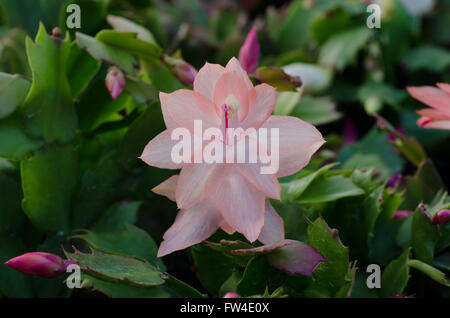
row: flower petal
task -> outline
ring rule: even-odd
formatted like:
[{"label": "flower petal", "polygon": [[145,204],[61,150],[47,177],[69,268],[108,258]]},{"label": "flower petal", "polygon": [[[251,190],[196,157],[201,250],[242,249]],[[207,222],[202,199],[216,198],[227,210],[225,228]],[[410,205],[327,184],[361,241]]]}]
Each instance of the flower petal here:
[{"label": "flower petal", "polygon": [[264,244],[273,244],[284,240],[284,221],[273,208],[268,200],[266,202],[265,208],[264,221],[264,225],[258,238],[258,240]]},{"label": "flower petal", "polygon": [[217,190],[216,199],[216,205],[219,210],[228,224],[246,237],[251,242],[255,241],[258,237],[264,224],[264,214],[265,198],[264,194],[251,185],[247,183],[243,177],[239,174],[231,171],[225,175],[221,180]]},{"label": "flower petal", "polygon": [[220,117],[223,112],[221,108],[225,101],[229,95],[233,95],[240,103],[240,108],[238,111],[238,118],[240,122],[247,116],[249,104],[249,90],[246,85],[243,77],[239,75],[238,71],[232,70],[226,70],[221,76],[218,80],[215,87],[213,100],[215,105],[217,115]]},{"label": "flower petal", "polygon": [[253,86],[253,85],[249,78],[247,73],[242,66],[239,61],[239,60],[234,57],[233,56],[227,64],[225,68],[226,71],[235,71],[243,82],[244,82],[246,88],[249,90],[254,87]]},{"label": "flower petal", "polygon": [[237,231],[232,227],[224,220],[223,220],[221,225],[220,226],[221,229],[225,232],[230,235],[234,234]]},{"label": "flower petal", "polygon": [[216,114],[214,104],[209,99],[198,93],[196,93],[190,90],[180,89],[164,97],[169,116],[179,127],[183,127],[188,129],[192,132],[194,128],[194,120],[201,120],[203,129],[206,129],[210,127],[219,127],[221,122],[220,118]]},{"label": "flower petal", "polygon": [[223,219],[217,209],[211,205],[203,203],[195,206],[189,209],[180,211],[178,214],[174,223],[166,232],[163,237],[163,241],[160,246],[158,252],[158,258],[176,251],[184,249],[188,247],[199,243],[211,236],[217,230]]},{"label": "flower petal", "polygon": [[184,165],[182,163],[177,164],[173,162],[171,154],[172,152],[172,148],[175,144],[179,142],[171,139],[172,129],[169,129],[162,132],[149,142],[146,146],[140,158],[142,160],[149,165],[165,169],[179,169]]},{"label": "flower petal", "polygon": [[437,86],[442,90],[448,94],[450,95],[450,84],[444,83],[437,83]]},{"label": "flower petal", "polygon": [[186,164],[181,170],[176,191],[176,199],[178,208],[183,209],[190,208],[204,198],[208,196],[212,196],[215,192],[215,188],[214,185],[218,183],[213,180],[215,174],[221,166],[217,164],[197,163],[192,164]]},{"label": "flower petal", "polygon": [[252,164],[248,163],[246,164],[236,164],[235,166],[239,172],[246,180],[260,191],[264,193],[267,197],[275,199],[280,200],[281,187],[275,174],[261,174],[259,164]]},{"label": "flower petal", "polygon": [[311,276],[314,269],[320,262],[327,261],[316,249],[300,241],[288,240],[284,241],[292,244],[287,245],[268,254],[267,255],[269,263],[273,266],[290,274],[298,274],[307,276]]},{"label": "flower petal", "polygon": [[270,129],[275,128],[279,128],[279,157],[280,155],[279,170],[276,177],[281,177],[293,174],[301,169],[309,163],[311,157],[322,145],[325,142],[320,132],[312,125],[295,117],[285,116],[270,116],[266,123],[262,127]]},{"label": "flower petal", "polygon": [[159,96],[160,102],[161,104],[161,108],[163,116],[164,121],[167,129],[175,128],[179,126],[174,120],[170,114],[168,110],[169,106],[170,101],[171,103],[171,95],[160,91]]},{"label": "flower petal", "polygon": [[193,88],[194,86],[194,91],[199,93],[211,100],[213,100],[214,90],[217,81],[222,74],[226,70],[222,65],[216,64],[205,63],[205,64],[199,71],[194,81]]},{"label": "flower petal", "polygon": [[[439,121],[431,121],[418,125],[424,128],[433,129],[439,129],[450,130],[450,120],[443,120]],[[420,118],[424,118],[426,117],[422,117]]]},{"label": "flower petal", "polygon": [[427,105],[441,110],[447,113],[450,113],[450,107],[449,109],[450,101],[450,96],[443,91],[435,87],[429,86],[422,86],[418,87],[406,87],[411,96],[418,100]]},{"label": "flower petal", "polygon": [[168,198],[173,201],[176,201],[176,196],[175,196],[177,185],[177,184],[179,177],[178,175],[174,175],[169,178],[157,186],[152,189],[153,192],[167,197]]},{"label": "flower petal", "polygon": [[267,84],[260,84],[252,89],[250,92],[249,108],[247,117],[243,121],[241,125],[244,129],[251,128],[258,129],[269,117],[272,113],[275,106],[276,98],[276,92],[275,88]]},{"label": "flower petal", "polygon": [[424,117],[426,117],[435,120],[450,120],[450,114],[445,113],[438,109],[432,108],[426,108],[418,111],[416,112],[419,114]]}]

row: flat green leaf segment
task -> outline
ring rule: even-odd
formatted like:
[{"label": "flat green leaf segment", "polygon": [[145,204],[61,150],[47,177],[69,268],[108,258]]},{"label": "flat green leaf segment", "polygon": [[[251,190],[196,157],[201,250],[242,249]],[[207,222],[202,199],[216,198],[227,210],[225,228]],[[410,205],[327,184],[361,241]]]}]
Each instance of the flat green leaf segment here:
[{"label": "flat green leaf segment", "polygon": [[79,263],[83,271],[85,271],[89,274],[100,278],[114,280],[138,286],[156,286],[164,284],[164,275],[146,261],[127,256],[106,253],[99,250],[92,249],[92,254],[83,253],[77,250],[73,253],[65,252],[68,258]]},{"label": "flat green leaf segment", "polygon": [[24,198],[22,205],[25,212],[32,223],[43,232],[52,233],[62,232],[67,233],[69,229],[69,221],[71,204],[76,184],[77,154],[72,145],[68,145],[62,146],[54,144],[34,154],[31,158],[21,161],[21,173]]},{"label": "flat green leaf segment", "polygon": [[63,143],[69,142],[72,138],[77,127],[77,117],[72,100],[71,90],[67,76],[67,72],[66,65],[70,50],[70,38],[62,39],[47,34],[44,26],[41,24],[34,43],[29,37],[26,41],[26,47],[30,66],[33,74],[32,85],[24,103],[23,112],[27,120],[25,126],[28,134],[36,138],[41,138],[48,142],[52,142],[57,141]]},{"label": "flat green leaf segment", "polygon": [[0,119],[5,117],[9,115],[15,111],[18,106],[22,105],[30,87],[30,82],[18,75],[12,75],[4,73],[0,73]]},{"label": "flat green leaf segment", "polygon": [[276,88],[278,92],[291,91],[295,91],[301,87],[302,83],[299,77],[295,76],[291,76],[286,73],[282,68],[276,67],[263,67],[258,68],[256,77],[260,82],[266,83]]}]

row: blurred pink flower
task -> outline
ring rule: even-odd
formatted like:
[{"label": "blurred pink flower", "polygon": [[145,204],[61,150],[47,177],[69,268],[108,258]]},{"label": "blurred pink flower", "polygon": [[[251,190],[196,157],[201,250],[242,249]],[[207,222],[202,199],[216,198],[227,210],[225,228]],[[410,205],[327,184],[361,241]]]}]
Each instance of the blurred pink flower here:
[{"label": "blurred pink flower", "polygon": [[125,87],[125,76],[123,72],[119,69],[115,67],[112,67],[108,72],[106,78],[105,83],[108,90],[111,96],[114,100],[118,98],[122,92],[124,87]]},{"label": "blurred pink flower", "polygon": [[72,262],[70,261],[65,261],[60,257],[56,255],[48,253],[40,252],[31,252],[33,253],[28,253],[15,257],[4,264],[18,271],[22,272],[26,274],[38,276],[46,278],[52,278],[56,277],[60,275],[66,271],[66,267]]},{"label": "blurred pink flower", "polygon": [[223,297],[224,298],[240,298],[242,297],[238,294],[234,292],[230,292],[226,293]]},{"label": "blurred pink flower", "polygon": [[351,144],[357,141],[358,137],[358,135],[357,130],[353,121],[349,118],[348,118],[344,120],[343,135],[344,143],[347,144]]},{"label": "blurred pink flower", "polygon": [[258,41],[258,36],[256,27],[252,27],[251,31],[249,32],[245,41],[240,50],[239,55],[239,61],[244,69],[248,74],[254,74],[258,68],[259,62],[260,47]]},{"label": "blurred pink flower", "polygon": [[447,210],[441,210],[436,213],[433,218],[433,223],[436,224],[447,224],[450,220],[450,210],[446,209]]},{"label": "blurred pink flower", "polygon": [[[141,159],[149,165],[165,169],[181,169],[179,176],[173,176],[158,186],[153,191],[175,200],[181,210],[174,223],[166,232],[158,252],[159,257],[163,256],[201,242],[209,237],[219,228],[230,234],[236,231],[243,234],[251,243],[259,238],[277,235],[280,230],[280,218],[265,198],[280,199],[280,185],[277,178],[293,174],[307,165],[311,157],[321,146],[324,142],[321,134],[314,126],[297,118],[286,116],[271,116],[275,104],[276,96],[275,89],[267,84],[261,84],[254,87],[236,58],[232,58],[225,68],[217,64],[206,63],[195,78],[193,91],[182,89],[169,94],[160,93],[162,111],[167,129],[150,141],[144,150]],[[193,120],[202,120],[203,126],[222,128],[225,126],[246,128],[279,128],[279,168],[277,174],[260,174],[261,163],[205,163],[175,164],[171,157],[172,146],[178,142],[171,139],[171,132],[178,127],[184,127],[193,132]],[[225,105],[232,95],[232,107]]]},{"label": "blurred pink flower", "polygon": [[412,87],[406,87],[411,96],[432,108],[420,109],[417,113],[423,117],[418,118],[417,124],[421,127],[426,128],[443,129],[450,130],[450,84],[442,83],[437,83],[438,88],[430,86]]},{"label": "blurred pink flower", "polygon": [[412,214],[413,214],[413,212],[408,210],[399,210],[395,212],[393,216],[394,219],[399,219],[404,218]]}]

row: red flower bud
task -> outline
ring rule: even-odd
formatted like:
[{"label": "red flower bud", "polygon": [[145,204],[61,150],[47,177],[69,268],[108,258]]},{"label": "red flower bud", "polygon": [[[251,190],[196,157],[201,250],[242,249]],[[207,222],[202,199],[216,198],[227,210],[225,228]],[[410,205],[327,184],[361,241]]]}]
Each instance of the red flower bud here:
[{"label": "red flower bud", "polygon": [[395,218],[393,219],[399,219],[404,218],[412,214],[414,212],[407,210],[399,210],[395,212],[393,217]]},{"label": "red flower bud", "polygon": [[60,275],[66,271],[66,261],[60,257],[56,255],[48,253],[40,252],[34,252],[30,253],[27,253],[9,260],[4,264],[16,270],[26,274],[38,276],[46,278],[52,278],[56,277]]},{"label": "red flower bud", "polygon": [[238,294],[234,292],[230,292],[226,293],[223,297],[224,298],[240,298],[242,297]]},{"label": "red flower bud", "polygon": [[448,210],[441,210],[436,213],[433,218],[433,223],[436,224],[447,224],[450,220],[450,210],[446,209]]},{"label": "red flower bud", "polygon": [[257,33],[257,28],[253,27],[247,36],[247,37],[239,52],[239,61],[242,66],[244,70],[246,70],[248,74],[254,74],[258,68],[259,62],[260,48]]}]

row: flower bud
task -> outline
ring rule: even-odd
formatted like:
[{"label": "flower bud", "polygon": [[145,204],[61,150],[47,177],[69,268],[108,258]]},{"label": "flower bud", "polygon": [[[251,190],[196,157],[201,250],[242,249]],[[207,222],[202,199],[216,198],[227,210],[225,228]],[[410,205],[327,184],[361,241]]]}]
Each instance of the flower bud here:
[{"label": "flower bud", "polygon": [[394,188],[398,186],[401,181],[403,177],[402,174],[398,173],[397,173],[393,175],[386,184],[386,188]]},{"label": "flower bud", "polygon": [[254,74],[258,67],[259,63],[260,47],[258,41],[257,32],[257,28],[253,27],[247,36],[247,37],[239,52],[239,61],[242,67],[246,70],[248,74]]},{"label": "flower bud", "polygon": [[165,55],[164,59],[165,63],[171,68],[172,73],[182,84],[187,85],[193,85],[196,76],[198,72],[193,66],[186,62],[180,59],[173,58]]},{"label": "flower bud", "polygon": [[399,219],[404,218],[412,214],[414,212],[407,210],[399,210],[395,212],[393,218],[395,219]]},{"label": "flower bud", "polygon": [[123,72],[119,69],[115,67],[111,67],[108,72],[105,82],[107,88],[111,96],[114,100],[116,100],[122,92],[125,86],[125,76]]},{"label": "flower bud", "polygon": [[238,294],[234,292],[230,292],[226,293],[223,297],[224,298],[240,298],[242,297]]},{"label": "flower bud", "polygon": [[433,218],[433,223],[436,224],[447,224],[450,220],[450,210],[446,209],[448,210],[441,210],[436,213]]},{"label": "flower bud", "polygon": [[70,264],[70,261],[67,261],[68,263],[60,257],[56,255],[48,253],[40,252],[34,252],[30,253],[27,253],[9,260],[4,264],[16,270],[26,274],[38,276],[46,278],[54,278],[60,275],[66,271],[66,267]]}]

